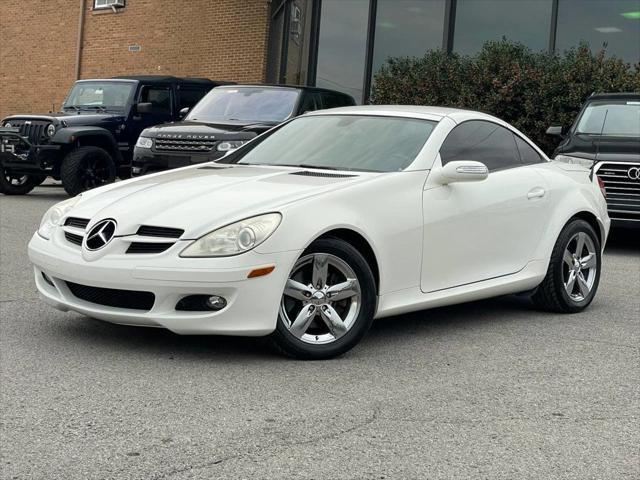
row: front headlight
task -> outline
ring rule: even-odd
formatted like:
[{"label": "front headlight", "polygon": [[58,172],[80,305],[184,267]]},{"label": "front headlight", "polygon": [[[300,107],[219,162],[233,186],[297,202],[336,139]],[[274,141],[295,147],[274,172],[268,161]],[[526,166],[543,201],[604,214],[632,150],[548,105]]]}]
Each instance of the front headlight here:
[{"label": "front headlight", "polygon": [[249,140],[236,140],[234,141],[225,141],[221,142],[217,145],[216,150],[222,152],[226,152],[234,150],[240,147]]},{"label": "front headlight", "polygon": [[4,124],[4,127],[7,128],[12,128],[12,124],[9,122],[8,122]]},{"label": "front headlight", "polygon": [[77,196],[57,204],[50,208],[45,214],[42,219],[38,230],[38,234],[45,239],[50,239],[52,233],[55,228],[61,225],[61,221],[64,216],[77,204],[81,197],[81,195]]},{"label": "front headlight", "polygon": [[584,158],[565,155],[560,154],[555,156],[553,160],[565,163],[581,165],[587,167],[591,167],[593,163],[593,160]]},{"label": "front headlight", "polygon": [[51,137],[55,134],[56,130],[56,128],[54,124],[51,124],[47,127],[46,132],[47,137]]},{"label": "front headlight", "polygon": [[142,136],[138,138],[136,145],[136,147],[141,148],[148,148],[146,149],[152,148],[153,144],[153,139]]},{"label": "front headlight", "polygon": [[250,218],[225,226],[206,235],[197,240],[182,251],[180,257],[216,257],[236,255],[251,250],[265,241],[279,226],[282,217],[280,213],[269,213]]}]

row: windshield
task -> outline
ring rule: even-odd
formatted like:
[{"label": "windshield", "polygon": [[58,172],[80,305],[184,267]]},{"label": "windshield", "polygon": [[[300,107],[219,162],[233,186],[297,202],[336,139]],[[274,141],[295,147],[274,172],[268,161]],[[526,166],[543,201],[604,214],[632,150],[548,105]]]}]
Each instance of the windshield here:
[{"label": "windshield", "polygon": [[79,82],[75,84],[63,105],[62,109],[91,110],[122,110],[128,105],[130,97],[135,87],[134,83],[100,81],[101,82]]},{"label": "windshield", "polygon": [[233,160],[240,164],[250,164],[296,166],[346,170],[354,170],[387,172],[403,170],[411,164],[427,140],[436,124],[431,121],[407,118],[357,115],[324,115],[296,118],[268,136],[243,155],[241,149]]},{"label": "windshield", "polygon": [[602,131],[602,135],[628,137],[640,137],[640,101],[623,101],[619,102],[594,102],[588,105],[581,117],[575,133],[594,134],[599,135]]},{"label": "windshield", "polygon": [[216,88],[212,90],[194,107],[187,117],[187,120],[208,121],[281,122],[292,114],[300,92],[294,89],[283,89],[256,87],[243,87],[241,88]]}]

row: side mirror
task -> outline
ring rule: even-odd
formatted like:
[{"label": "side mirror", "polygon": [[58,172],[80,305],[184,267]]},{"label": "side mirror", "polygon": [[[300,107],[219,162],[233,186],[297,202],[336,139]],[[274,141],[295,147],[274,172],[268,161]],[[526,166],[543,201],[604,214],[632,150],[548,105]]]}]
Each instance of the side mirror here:
[{"label": "side mirror", "polygon": [[182,119],[187,115],[190,109],[187,107],[183,107],[179,112],[179,118]]},{"label": "side mirror", "polygon": [[551,126],[546,130],[546,134],[553,136],[557,136],[562,137],[564,136],[564,127],[560,126]]},{"label": "side mirror", "polygon": [[441,169],[435,172],[437,182],[444,185],[459,182],[473,182],[485,180],[488,176],[489,172],[488,168],[482,162],[462,160],[460,161],[453,161],[449,162]]},{"label": "side mirror", "polygon": [[153,109],[153,104],[150,102],[147,102],[143,103],[138,103],[136,106],[136,112],[139,114],[145,114],[152,113]]}]

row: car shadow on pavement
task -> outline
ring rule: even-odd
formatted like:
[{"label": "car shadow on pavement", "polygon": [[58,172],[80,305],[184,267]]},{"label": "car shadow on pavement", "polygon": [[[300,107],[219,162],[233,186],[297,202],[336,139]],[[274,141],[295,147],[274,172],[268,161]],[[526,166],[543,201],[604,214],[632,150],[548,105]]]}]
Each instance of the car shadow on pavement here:
[{"label": "car shadow on pavement", "polygon": [[[73,317],[49,323],[49,335],[67,345],[70,340],[79,348],[110,351],[128,352],[134,355],[157,356],[174,360],[232,361],[285,360],[271,348],[266,338],[219,336],[181,336],[163,329],[116,325],[75,314],[68,314]],[[363,359],[375,354],[377,348],[401,348],[405,341],[423,337],[426,342],[435,333],[444,335],[488,322],[507,322],[522,321],[531,307],[529,299],[513,296],[506,296],[493,299],[422,311],[387,318],[375,321],[360,346],[346,354],[341,358]]]},{"label": "car shadow on pavement", "polygon": [[[283,359],[272,350],[265,338],[217,336],[181,336],[163,329],[136,327],[116,325],[71,313],[63,321],[53,320],[48,324],[49,333],[65,345],[71,340],[80,348],[113,350],[154,355],[171,359],[192,359],[218,361],[276,360]],[[422,337],[426,342],[435,335],[445,337],[470,328],[479,328],[488,323],[500,323],[501,327],[516,322],[531,322],[533,314],[539,321],[555,315],[536,310],[527,296],[508,295],[479,301],[415,312],[381,319],[374,322],[370,331],[360,346],[346,354],[341,358],[362,359],[372,356],[380,348],[401,348],[404,343]],[[631,230],[613,230],[604,254],[640,255],[640,232]],[[590,309],[598,308],[597,301]]]},{"label": "car shadow on pavement", "polygon": [[605,255],[608,253],[619,253],[640,255],[640,228],[634,229],[621,228],[615,229],[615,228],[611,230],[605,248]]}]

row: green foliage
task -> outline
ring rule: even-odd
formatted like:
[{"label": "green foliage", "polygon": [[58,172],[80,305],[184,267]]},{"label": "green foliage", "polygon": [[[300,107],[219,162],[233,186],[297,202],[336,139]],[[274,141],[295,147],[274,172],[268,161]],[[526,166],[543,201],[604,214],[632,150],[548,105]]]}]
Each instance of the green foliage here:
[{"label": "green foliage", "polygon": [[585,43],[561,55],[542,52],[533,52],[522,44],[503,41],[487,42],[476,56],[448,55],[438,50],[431,51],[421,58],[389,58],[381,70],[375,75],[371,101],[375,104],[400,104],[445,106],[478,110],[492,114],[510,123],[523,132],[550,154],[558,140],[544,134],[549,125],[571,126],[585,99],[593,92],[640,92],[640,62],[632,65],[614,57],[607,57],[605,50],[593,53]]}]

